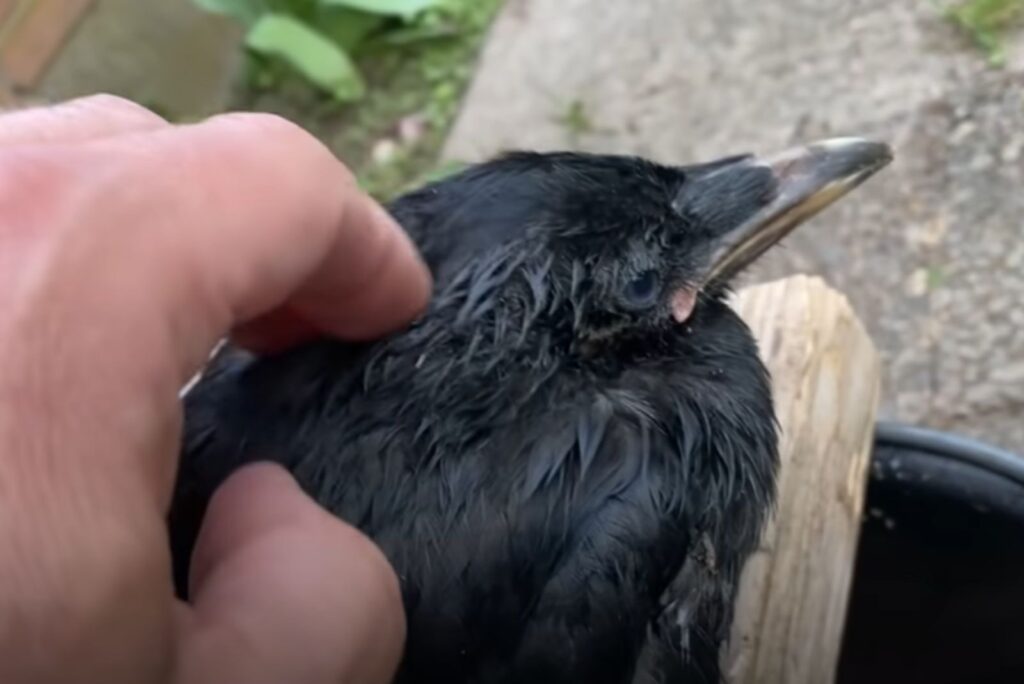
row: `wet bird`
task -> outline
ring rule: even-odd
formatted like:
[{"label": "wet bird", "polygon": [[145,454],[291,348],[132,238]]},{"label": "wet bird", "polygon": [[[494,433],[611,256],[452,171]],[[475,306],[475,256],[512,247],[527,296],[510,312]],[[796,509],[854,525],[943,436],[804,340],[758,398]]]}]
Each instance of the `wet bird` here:
[{"label": "wet bird", "polygon": [[755,546],[776,494],[777,436],[769,379],[750,331],[725,302],[732,278],[793,228],[868,178],[891,159],[887,145],[857,138],[820,142],[766,159],[744,155],[679,168],[625,156],[519,152],[504,155],[399,198],[388,208],[417,243],[435,277],[435,294],[427,312],[402,332],[371,344],[320,341],[261,358],[231,347],[219,355],[185,399],[186,421],[180,469],[169,519],[177,591],[187,597],[188,559],[211,492],[236,468],[255,459],[280,461],[321,505],[371,536],[400,576],[408,626],[407,645],[396,681],[406,684],[718,682],[719,655],[731,623],[739,572]]}]

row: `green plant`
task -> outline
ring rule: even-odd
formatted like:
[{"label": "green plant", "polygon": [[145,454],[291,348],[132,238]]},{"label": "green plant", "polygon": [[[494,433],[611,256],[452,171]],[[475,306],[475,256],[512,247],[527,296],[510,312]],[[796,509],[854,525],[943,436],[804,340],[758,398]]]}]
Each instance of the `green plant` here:
[{"label": "green plant", "polygon": [[1024,0],[963,0],[948,7],[943,11],[946,17],[967,32],[978,46],[985,51],[990,62],[996,67],[1005,64],[1005,53],[1001,34],[1014,23],[1024,18]]},{"label": "green plant", "polygon": [[343,103],[361,101],[366,95],[366,82],[356,60],[364,55],[399,49],[410,44],[450,36],[456,32],[455,25],[446,19],[450,0],[192,0],[204,10],[231,16],[247,28],[245,45],[257,58],[253,75],[254,82],[262,86],[273,85],[283,64],[297,72],[311,84]]},{"label": "green plant", "polygon": [[575,99],[570,102],[565,111],[558,119],[561,124],[571,136],[577,137],[594,131],[594,124],[584,102],[579,99]]},{"label": "green plant", "polygon": [[[327,95],[281,58],[248,50],[247,68],[233,89],[228,109],[272,112],[289,118],[320,139],[355,172],[363,189],[384,202],[455,167],[441,160],[441,149],[459,108],[487,31],[502,4],[502,0],[432,0],[432,6],[408,19],[362,14],[330,15],[337,22],[328,26],[323,15],[314,12],[322,0],[285,0],[271,1],[235,0],[237,7],[231,14],[251,28],[261,15],[271,11],[297,16],[324,35],[344,34],[341,44],[356,46],[346,51],[364,83],[365,94],[357,101],[344,101]],[[227,0],[213,0],[221,7]],[[211,0],[193,0],[201,4]]]},{"label": "green plant", "polygon": [[927,268],[926,275],[927,290],[933,290],[939,288],[946,282],[947,276],[945,271],[940,265],[932,265]]}]

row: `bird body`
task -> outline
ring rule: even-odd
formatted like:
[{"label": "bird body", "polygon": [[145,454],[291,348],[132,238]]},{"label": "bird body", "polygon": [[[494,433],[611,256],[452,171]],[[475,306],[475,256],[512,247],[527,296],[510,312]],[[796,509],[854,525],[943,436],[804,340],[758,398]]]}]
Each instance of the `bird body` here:
[{"label": "bird body", "polygon": [[748,328],[725,303],[725,281],[709,279],[720,237],[756,219],[786,195],[773,168],[743,158],[678,169],[626,157],[516,153],[401,198],[389,208],[418,245],[434,275],[437,291],[428,311],[406,330],[370,345],[321,340],[273,356],[257,357],[233,348],[220,355],[186,399],[186,424],[180,472],[169,519],[178,589],[187,595],[188,560],[206,504],[217,485],[246,461],[277,460],[329,511],[359,528],[380,546],[399,575],[408,624],[407,648],[396,681],[404,683],[588,682],[598,684],[719,681],[719,651],[729,631],[738,577],[773,503],[778,454],[769,378]]}]

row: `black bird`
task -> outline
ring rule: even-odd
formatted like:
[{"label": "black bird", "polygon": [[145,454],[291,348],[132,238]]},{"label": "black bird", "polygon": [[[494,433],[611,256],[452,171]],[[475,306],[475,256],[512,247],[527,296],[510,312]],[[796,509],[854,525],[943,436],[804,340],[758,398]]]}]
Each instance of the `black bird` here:
[{"label": "black bird", "polygon": [[822,142],[766,160],[745,156],[678,168],[631,157],[557,153],[510,153],[397,199],[389,209],[417,243],[435,276],[435,295],[427,313],[403,332],[369,345],[322,341],[262,359],[233,348],[221,354],[187,396],[183,456],[169,520],[178,593],[187,597],[188,558],[211,492],[239,465],[262,457],[283,463],[325,508],[366,532],[385,551],[401,580],[408,625],[407,647],[397,680],[404,684],[715,682],[720,678],[718,657],[729,628],[739,571],[756,544],[775,495],[777,440],[769,378],[748,328],[725,303],[730,279],[792,228],[860,183],[890,161],[889,147],[855,138]]}]

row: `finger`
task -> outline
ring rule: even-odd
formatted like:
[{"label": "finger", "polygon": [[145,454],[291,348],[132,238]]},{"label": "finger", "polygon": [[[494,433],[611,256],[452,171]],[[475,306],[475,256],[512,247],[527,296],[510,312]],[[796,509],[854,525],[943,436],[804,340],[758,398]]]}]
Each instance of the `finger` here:
[{"label": "finger", "polygon": [[314,339],[320,334],[317,327],[292,308],[286,305],[247,324],[237,327],[231,335],[232,341],[238,346],[259,354],[269,354],[276,353],[295,345]]},{"label": "finger", "polygon": [[122,134],[143,132],[170,126],[165,120],[151,111],[128,100],[109,95],[95,95],[68,101],[52,106],[36,107],[8,112],[0,116],[0,146],[51,143],[74,143]]},{"label": "finger", "polygon": [[232,476],[213,497],[194,553],[191,614],[186,614],[178,679],[182,682],[273,682],[386,684],[395,673],[402,649],[405,626],[396,576],[379,550],[361,534],[316,506],[283,469],[267,463],[245,467]]},{"label": "finger", "polygon": [[[348,338],[369,338],[381,332],[377,324],[382,312],[388,312],[402,297],[404,263],[388,256],[404,251],[406,246],[398,243],[407,239],[402,231],[389,231],[383,234],[383,243],[370,249],[367,260],[355,263],[346,271],[329,267],[322,270],[318,277],[307,282],[288,304],[235,330],[234,341],[256,352],[273,352],[317,336],[319,328],[316,322],[326,312],[333,320],[332,326],[335,333]],[[391,224],[392,220],[373,202],[358,202],[350,205],[345,221],[353,225]],[[399,321],[404,323],[408,316],[402,316]]]},{"label": "finger", "polygon": [[111,233],[102,243],[119,247],[106,257],[139,269],[138,282],[147,283],[148,309],[174,321],[172,347],[183,351],[178,363],[185,377],[194,372],[214,343],[230,328],[252,322],[285,306],[319,330],[347,338],[368,338],[404,325],[426,305],[431,278],[408,237],[374,201],[356,188],[352,176],[320,143],[300,129],[275,117],[259,115],[228,115],[194,126],[170,129],[142,137],[125,136],[95,144],[93,154],[119,158],[122,167],[111,177],[122,195],[134,178],[146,177],[145,202],[163,209],[143,226],[130,216],[138,209],[121,200],[112,206],[127,213],[106,222]]},{"label": "finger", "polygon": [[[96,452],[89,459],[67,457],[64,467],[77,469],[104,491],[123,487],[133,506],[167,505],[175,467],[173,446],[180,431],[179,392],[229,330],[290,306],[321,331],[352,338],[375,336],[405,324],[425,306],[430,290],[429,274],[404,232],[367,196],[356,188],[351,174],[319,142],[295,126],[273,116],[230,115],[196,125],[112,137],[65,146],[19,146],[7,150],[0,165],[0,215],[5,219],[0,257],[31,264],[32,277],[0,287],[19,334],[5,345],[7,367],[33,369],[25,379],[49,392],[46,400],[73,407],[89,406],[95,420],[72,422]],[[100,497],[96,504],[124,510],[129,501]],[[0,268],[0,282],[16,276],[20,269]]]}]

